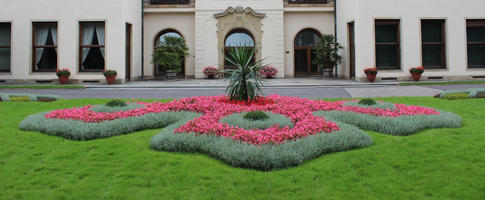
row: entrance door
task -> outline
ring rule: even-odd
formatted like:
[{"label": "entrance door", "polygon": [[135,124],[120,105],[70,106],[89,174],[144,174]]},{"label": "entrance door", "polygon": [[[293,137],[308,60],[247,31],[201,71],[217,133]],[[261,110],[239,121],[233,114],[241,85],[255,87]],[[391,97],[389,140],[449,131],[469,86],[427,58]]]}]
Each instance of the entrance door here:
[{"label": "entrance door", "polygon": [[354,22],[350,22],[349,24],[348,22],[348,27],[349,45],[349,56],[350,64],[349,62],[350,73],[349,75],[350,79],[355,79],[355,35]]},{"label": "entrance door", "polygon": [[132,29],[132,25],[127,23],[126,26],[126,40],[125,59],[125,79],[126,81],[130,81],[131,79],[131,51]]},{"label": "entrance door", "polygon": [[312,62],[315,57],[314,52],[315,47],[321,39],[321,34],[317,31],[313,29],[304,29],[298,33],[295,39],[294,50],[294,56],[295,76],[305,76],[318,75],[319,73],[318,65]]},{"label": "entrance door", "polygon": [[[162,31],[157,35],[154,46],[155,48],[161,46],[159,45],[166,41],[165,40],[164,37],[168,36],[173,37],[178,37],[184,39],[182,35],[177,31],[173,29],[166,29]],[[157,79],[163,79],[166,73],[164,69],[160,66],[155,64],[154,67],[154,78]],[[177,73],[177,78],[185,78],[185,58],[182,62],[181,67],[181,72],[179,73]]]},{"label": "entrance door", "polygon": [[[255,43],[253,38],[249,31],[248,31],[244,29],[235,29],[228,34],[225,40],[225,43],[224,56],[230,56],[229,50],[234,48],[237,47],[244,47],[248,50],[251,51],[255,48]],[[230,62],[228,62],[225,58],[224,63],[224,69],[230,69],[234,68]],[[232,74],[226,73],[225,72],[224,77],[229,78]],[[255,59],[254,54],[251,62],[255,62]]]}]

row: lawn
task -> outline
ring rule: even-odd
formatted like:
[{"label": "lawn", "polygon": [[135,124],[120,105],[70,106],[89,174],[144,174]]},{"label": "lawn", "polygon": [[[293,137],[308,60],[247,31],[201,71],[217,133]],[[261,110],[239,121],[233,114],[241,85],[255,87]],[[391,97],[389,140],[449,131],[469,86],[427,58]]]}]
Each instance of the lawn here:
[{"label": "lawn", "polygon": [[80,142],[37,133],[20,131],[16,126],[30,114],[62,108],[92,104],[100,104],[109,101],[99,99],[65,100],[49,103],[26,103],[0,102],[0,142],[4,148],[0,150],[0,199],[485,199],[485,134],[483,130],[485,114],[485,99],[476,99],[449,101],[441,99],[408,97],[410,98],[381,98],[389,102],[428,106],[456,113],[463,118],[463,127],[458,129],[437,129],[422,131],[416,134],[404,137],[368,132],[374,140],[374,144],[367,148],[325,155],[295,168],[270,172],[264,172],[235,168],[209,156],[200,154],[170,153],[150,150],[149,140],[160,130],[150,130],[104,139]]}]

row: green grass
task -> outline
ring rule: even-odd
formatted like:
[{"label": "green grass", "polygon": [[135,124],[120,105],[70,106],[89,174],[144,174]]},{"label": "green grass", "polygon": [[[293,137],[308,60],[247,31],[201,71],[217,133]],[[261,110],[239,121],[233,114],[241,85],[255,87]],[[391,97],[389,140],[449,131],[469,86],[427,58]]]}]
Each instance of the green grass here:
[{"label": "green grass", "polygon": [[399,83],[399,85],[434,85],[451,85],[468,84],[485,84],[485,81],[446,81],[444,82],[413,82]]},{"label": "green grass", "polygon": [[85,89],[85,86],[77,85],[0,85],[0,90],[3,89]]},{"label": "green grass", "polygon": [[297,167],[285,170],[265,172],[235,168],[202,154],[168,153],[151,150],[149,146],[150,138],[160,130],[147,130],[128,135],[99,140],[79,142],[32,132],[22,132],[17,127],[18,123],[29,115],[50,110],[90,104],[102,104],[108,101],[96,99],[72,100],[63,100],[51,103],[28,103],[6,102],[0,104],[0,199],[387,199],[485,199],[485,133],[483,129],[485,114],[484,99],[475,99],[451,101],[426,97],[418,98],[379,98],[391,102],[428,106],[453,112],[463,117],[463,127],[456,129],[437,129],[422,131],[412,136],[402,137],[370,132],[375,144],[368,148],[326,155]]}]

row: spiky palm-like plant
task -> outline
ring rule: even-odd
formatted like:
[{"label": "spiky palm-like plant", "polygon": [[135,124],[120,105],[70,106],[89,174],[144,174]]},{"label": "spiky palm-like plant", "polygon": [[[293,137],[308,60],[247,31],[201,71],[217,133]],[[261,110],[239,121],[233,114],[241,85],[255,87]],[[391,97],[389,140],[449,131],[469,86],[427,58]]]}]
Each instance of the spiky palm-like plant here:
[{"label": "spiky palm-like plant", "polygon": [[254,49],[249,49],[243,46],[237,46],[239,47],[232,48],[228,50],[228,55],[224,58],[231,64],[234,69],[228,69],[224,71],[231,74],[230,82],[226,89],[230,98],[230,100],[251,102],[257,100],[258,96],[263,96],[261,89],[262,83],[261,79],[257,76],[257,72],[261,70],[262,66],[263,60],[255,61],[253,63],[253,59],[255,51]]}]

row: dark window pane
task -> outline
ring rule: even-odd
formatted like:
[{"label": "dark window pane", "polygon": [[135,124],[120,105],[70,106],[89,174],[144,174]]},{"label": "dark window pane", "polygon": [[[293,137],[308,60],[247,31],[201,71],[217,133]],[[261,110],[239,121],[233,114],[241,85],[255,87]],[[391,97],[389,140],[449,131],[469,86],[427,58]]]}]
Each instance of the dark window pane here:
[{"label": "dark window pane", "polygon": [[423,20],[422,25],[422,42],[442,42],[443,40],[443,22],[441,21],[427,21]]},{"label": "dark window pane", "polygon": [[[313,62],[311,64],[311,72],[315,72],[314,73],[318,72],[318,65]],[[316,60],[315,50],[312,49],[311,52],[311,60],[312,62],[315,58]]]},{"label": "dark window pane", "polygon": [[0,48],[0,72],[9,72],[10,70],[10,59],[11,57],[10,48]]},{"label": "dark window pane", "polygon": [[308,71],[308,67],[307,50],[305,49],[296,49],[295,52],[295,72],[298,73],[304,73]]},{"label": "dark window pane", "polygon": [[427,68],[444,68],[443,64],[443,56],[442,51],[443,53],[443,47],[440,45],[423,45],[422,49],[423,57],[423,65]]},{"label": "dark window pane", "polygon": [[379,69],[398,69],[400,68],[398,58],[398,47],[394,45],[377,45],[376,50],[376,64]]},{"label": "dark window pane", "polygon": [[398,42],[398,25],[376,25],[376,42],[379,43],[394,43]]},{"label": "dark window pane", "polygon": [[468,42],[485,42],[485,27],[468,27],[467,30],[467,36]]},{"label": "dark window pane", "polygon": [[[34,71],[54,72],[57,68],[57,48],[35,48],[35,58],[34,63],[35,61],[35,66]],[[35,38],[34,45],[36,46],[57,45],[57,23],[38,23],[34,25],[35,34]]]},{"label": "dark window pane", "polygon": [[305,29],[307,30],[304,30],[299,33],[298,34],[295,39],[295,46],[298,47],[312,47],[317,45],[317,44],[320,40],[320,36],[314,31],[310,29]]},{"label": "dark window pane", "polygon": [[485,67],[485,45],[468,45],[468,64],[470,68],[477,67]]},{"label": "dark window pane", "polygon": [[95,47],[93,48],[82,48],[83,61],[82,64],[82,70],[91,70],[100,71],[104,69],[105,63],[104,57],[103,54],[104,48]]},{"label": "dark window pane", "polygon": [[10,24],[6,23],[0,23],[0,46],[10,46],[11,44],[11,31]]}]

